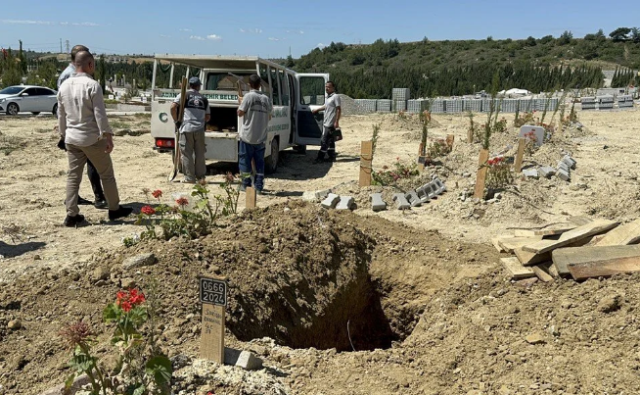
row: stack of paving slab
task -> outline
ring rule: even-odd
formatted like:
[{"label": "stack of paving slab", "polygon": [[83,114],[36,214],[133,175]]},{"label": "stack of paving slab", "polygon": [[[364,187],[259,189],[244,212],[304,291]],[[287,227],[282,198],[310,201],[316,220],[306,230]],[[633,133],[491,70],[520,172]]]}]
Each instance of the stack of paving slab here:
[{"label": "stack of paving slab", "polygon": [[617,274],[640,272],[640,234],[640,218],[621,226],[618,222],[602,219],[593,219],[586,217],[573,217],[564,222],[533,228],[516,228],[509,234],[493,238],[492,243],[499,252],[507,254],[500,261],[508,276],[513,280],[540,281],[551,282],[560,277],[570,277],[577,281],[581,281],[591,278],[608,277]]},{"label": "stack of paving slab", "polygon": [[394,112],[405,111],[406,111],[407,107],[407,101],[397,100],[393,102],[394,110]]},{"label": "stack of paving slab", "polygon": [[519,100],[517,99],[504,99],[502,102],[502,107],[501,111],[507,113],[515,113],[516,111]]},{"label": "stack of paving slab", "polygon": [[463,99],[463,111],[481,112],[482,110],[482,99]]},{"label": "stack of paving slab", "polygon": [[405,102],[410,99],[410,89],[408,88],[393,88],[392,91],[392,98],[390,98],[394,101],[405,101]]},{"label": "stack of paving slab", "polygon": [[558,162],[557,169],[549,166],[526,168],[522,170],[522,174],[527,178],[532,178],[537,179],[541,176],[549,179],[555,175],[562,180],[569,182],[571,178],[571,170],[576,168],[576,162],[570,155],[566,155]]},{"label": "stack of paving slab", "polygon": [[610,95],[605,95],[601,96],[597,96],[596,99],[598,103],[598,109],[601,110],[610,110],[614,108],[614,96]]},{"label": "stack of paving slab", "polygon": [[355,101],[358,113],[363,113],[363,114],[376,112],[376,108],[377,100],[373,99],[356,99]]},{"label": "stack of paving slab", "polygon": [[445,101],[442,99],[434,99],[430,101],[430,106],[429,108],[431,113],[444,113],[445,111]]},{"label": "stack of paving slab", "polygon": [[620,95],[617,97],[618,103],[618,107],[621,108],[629,108],[633,107],[633,97],[630,95]]},{"label": "stack of paving slab", "polygon": [[[413,207],[418,207],[445,192],[447,189],[444,183],[439,178],[434,177],[432,181],[414,190],[412,190],[407,193],[397,193],[393,195],[393,200],[399,210],[407,210]],[[376,212],[386,210],[387,204],[382,197],[382,193],[372,193],[370,197],[373,212]]]},{"label": "stack of paving slab", "polygon": [[594,97],[581,97],[580,102],[581,100],[581,108],[583,111],[586,110],[596,110],[596,98]]},{"label": "stack of paving slab", "polygon": [[408,100],[407,103],[407,111],[410,113],[418,113],[422,112],[422,104],[423,100]]},{"label": "stack of paving slab", "polygon": [[376,105],[377,111],[380,112],[391,112],[392,108],[392,100],[384,99],[378,99]]},{"label": "stack of paving slab", "polygon": [[519,112],[531,112],[534,110],[533,99],[518,99],[519,101]]},{"label": "stack of paving slab", "polygon": [[445,109],[446,113],[461,113],[463,110],[463,101],[458,99],[447,99],[449,100],[445,100]]}]

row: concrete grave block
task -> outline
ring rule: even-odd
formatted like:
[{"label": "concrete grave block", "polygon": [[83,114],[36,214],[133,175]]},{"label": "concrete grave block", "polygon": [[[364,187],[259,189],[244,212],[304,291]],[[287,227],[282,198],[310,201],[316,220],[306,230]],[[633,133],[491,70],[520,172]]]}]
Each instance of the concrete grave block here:
[{"label": "concrete grave block", "polygon": [[380,193],[374,193],[370,195],[370,199],[372,204],[372,209],[374,212],[381,211],[385,210],[387,205],[386,204],[382,198],[382,194]]},{"label": "concrete grave block", "polygon": [[528,168],[523,170],[522,171],[523,175],[528,178],[532,178],[537,179],[539,178],[538,170],[535,168]]},{"label": "concrete grave block", "polygon": [[410,202],[412,208],[413,207],[417,207],[422,205],[422,202],[416,191],[412,190],[405,194],[405,198]]},{"label": "concrete grave block", "polygon": [[526,133],[534,132],[534,134],[536,138],[536,146],[539,146],[538,147],[543,145],[544,141],[545,132],[543,127],[530,125],[523,125],[520,130],[519,135],[519,137],[524,137]]},{"label": "concrete grave block", "polygon": [[326,189],[324,190],[316,191],[315,194],[316,199],[318,199],[318,200],[327,198],[330,193],[332,193],[332,190],[330,189]]},{"label": "concrete grave block", "polygon": [[350,210],[354,207],[355,202],[354,198],[350,196],[341,196],[340,199],[335,208],[338,210]]},{"label": "concrete grave block", "polygon": [[565,181],[569,182],[570,180],[570,173],[564,170],[560,169],[559,169],[557,173],[556,172],[557,177]]},{"label": "concrete grave block", "polygon": [[236,350],[231,348],[225,347],[224,354],[224,364],[239,367],[246,370],[257,370],[262,368],[263,362],[261,359],[255,356],[251,352]]},{"label": "concrete grave block", "polygon": [[430,182],[417,189],[418,194],[422,201],[424,203],[436,196],[434,186],[432,182]]},{"label": "concrete grave block", "polygon": [[561,161],[558,164],[558,169],[561,170],[566,171],[564,172],[570,173],[570,167],[565,162]]},{"label": "concrete grave block", "polygon": [[334,208],[340,199],[340,196],[332,193],[329,193],[326,199],[321,203],[322,207],[326,208],[327,209]]},{"label": "concrete grave block", "polygon": [[555,175],[556,171],[553,167],[547,166],[543,166],[545,167],[541,167],[539,170],[540,175],[549,179],[554,175]]},{"label": "concrete grave block", "polygon": [[439,178],[435,177],[432,182],[437,188],[437,192],[436,192],[438,195],[446,191],[447,189],[445,185]]},{"label": "concrete grave block", "polygon": [[574,169],[576,168],[576,161],[568,155],[565,155],[562,159],[561,161],[567,164],[568,167],[569,165],[569,168]]},{"label": "concrete grave block", "polygon": [[403,210],[410,209],[411,207],[410,203],[407,200],[404,194],[402,193],[397,193],[393,195],[393,199],[396,203],[398,207],[398,209]]}]

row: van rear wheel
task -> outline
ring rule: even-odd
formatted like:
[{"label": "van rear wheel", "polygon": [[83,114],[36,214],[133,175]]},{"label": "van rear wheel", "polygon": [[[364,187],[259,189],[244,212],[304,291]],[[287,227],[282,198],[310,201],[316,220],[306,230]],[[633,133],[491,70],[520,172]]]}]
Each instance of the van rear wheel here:
[{"label": "van rear wheel", "polygon": [[279,158],[279,144],[278,139],[274,138],[271,142],[270,147],[270,154],[265,160],[265,169],[266,173],[271,174],[276,172]]}]

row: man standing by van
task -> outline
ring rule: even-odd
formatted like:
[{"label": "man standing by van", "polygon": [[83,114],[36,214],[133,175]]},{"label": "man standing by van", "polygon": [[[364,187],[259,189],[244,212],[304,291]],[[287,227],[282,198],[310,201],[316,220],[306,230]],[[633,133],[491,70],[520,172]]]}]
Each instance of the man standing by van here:
[{"label": "man standing by van", "polygon": [[249,78],[249,83],[251,88],[250,92],[243,97],[239,97],[240,105],[236,115],[244,118],[239,133],[240,142],[239,149],[239,166],[242,180],[241,191],[251,186],[251,180],[252,160],[254,161],[256,170],[254,187],[258,194],[262,194],[264,186],[264,179],[265,163],[264,159],[267,136],[268,124],[271,119],[271,115],[273,108],[269,97],[263,93],[259,91],[261,84],[261,78],[256,74],[252,74]]},{"label": "man standing by van", "polygon": [[324,110],[325,112],[324,116],[323,129],[321,140],[321,147],[317,157],[314,163],[321,163],[325,161],[325,155],[327,155],[329,161],[334,162],[337,155],[335,149],[335,140],[334,133],[336,129],[339,129],[339,122],[341,115],[341,102],[340,98],[336,93],[335,85],[332,81],[328,81],[325,86],[327,97],[325,105],[313,111],[313,115]]},{"label": "man standing by van", "polygon": [[[94,194],[95,200],[93,204],[96,208],[103,209],[108,207],[105,197],[99,174],[95,167],[90,160],[87,160],[87,175],[91,184]],[[75,45],[71,51],[71,62],[65,70],[60,75],[57,82],[57,88],[59,91],[63,82],[76,73],[75,62],[77,53],[84,51],[89,52],[89,49],[83,45]],[[78,199],[78,204],[85,205],[90,205],[91,202],[79,196]],[[59,143],[59,148],[66,150],[63,139]]]},{"label": "man standing by van", "polygon": [[66,207],[67,215],[64,221],[64,226],[73,227],[83,222],[85,217],[80,214],[77,203],[79,188],[85,163],[89,160],[94,164],[103,182],[109,209],[108,215],[109,221],[127,216],[133,212],[131,208],[120,206],[118,193],[113,166],[110,155],[113,149],[113,133],[109,125],[104,104],[103,93],[100,84],[91,77],[95,70],[95,64],[93,56],[88,51],[81,51],[76,54],[76,73],[62,84],[58,93],[59,119],[58,117],[59,132],[66,146],[69,166],[66,195]]},{"label": "man standing by van", "polygon": [[210,119],[210,108],[207,98],[200,94],[201,82],[198,77],[191,77],[188,82],[190,89],[186,91],[186,96],[183,122],[178,121],[178,112],[181,95],[177,96],[171,106],[171,114],[176,125],[180,132],[180,150],[182,167],[184,175],[183,183],[193,183],[199,182],[204,183],[206,174],[205,151],[205,135],[206,124]]}]

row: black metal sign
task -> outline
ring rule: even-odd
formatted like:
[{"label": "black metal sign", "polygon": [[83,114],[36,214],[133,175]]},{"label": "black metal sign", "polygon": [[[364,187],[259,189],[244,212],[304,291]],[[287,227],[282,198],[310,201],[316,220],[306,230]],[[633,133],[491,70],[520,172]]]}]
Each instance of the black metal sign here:
[{"label": "black metal sign", "polygon": [[202,303],[222,306],[227,306],[227,285],[224,280],[209,278],[200,278],[200,300]]}]

